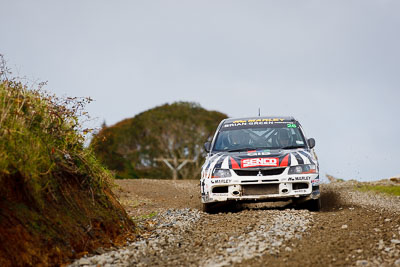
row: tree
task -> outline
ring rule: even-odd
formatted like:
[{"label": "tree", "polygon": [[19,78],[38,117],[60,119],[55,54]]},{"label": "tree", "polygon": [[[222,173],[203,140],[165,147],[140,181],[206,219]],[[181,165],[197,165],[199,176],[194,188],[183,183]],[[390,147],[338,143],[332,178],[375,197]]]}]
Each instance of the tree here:
[{"label": "tree", "polygon": [[[176,103],[159,106],[139,114],[132,118],[124,120],[113,126],[103,128],[93,139],[91,145],[99,158],[108,168],[115,170],[118,178],[136,178],[140,177],[155,178],[169,178],[173,176],[177,178],[195,178],[199,177],[201,163],[204,159],[203,143],[212,135],[221,120],[227,118],[225,114],[215,111],[207,111],[198,104],[189,102],[176,102]],[[176,170],[179,165],[184,164],[178,172],[171,171],[164,159]]]}]

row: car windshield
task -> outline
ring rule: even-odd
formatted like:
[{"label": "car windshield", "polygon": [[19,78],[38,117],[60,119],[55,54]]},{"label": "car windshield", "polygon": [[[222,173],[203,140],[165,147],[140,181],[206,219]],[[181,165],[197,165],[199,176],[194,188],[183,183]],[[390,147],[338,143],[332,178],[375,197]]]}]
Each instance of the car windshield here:
[{"label": "car windshield", "polygon": [[244,151],[262,149],[288,149],[305,148],[305,143],[304,138],[299,128],[294,124],[290,124],[290,128],[286,125],[282,125],[283,127],[252,127],[236,129],[224,129],[219,132],[212,151],[229,151],[227,152]]}]

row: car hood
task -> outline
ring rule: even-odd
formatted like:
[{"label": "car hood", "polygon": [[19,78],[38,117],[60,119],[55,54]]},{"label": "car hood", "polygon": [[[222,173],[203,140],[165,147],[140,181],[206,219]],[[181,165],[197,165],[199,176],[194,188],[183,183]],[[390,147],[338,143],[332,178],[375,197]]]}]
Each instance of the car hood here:
[{"label": "car hood", "polygon": [[311,152],[307,149],[275,150],[256,150],[237,152],[222,152],[212,155],[208,158],[204,167],[206,171],[211,169],[212,170],[216,168],[227,169],[255,169],[272,168],[292,166],[304,164],[316,164],[316,160]]}]

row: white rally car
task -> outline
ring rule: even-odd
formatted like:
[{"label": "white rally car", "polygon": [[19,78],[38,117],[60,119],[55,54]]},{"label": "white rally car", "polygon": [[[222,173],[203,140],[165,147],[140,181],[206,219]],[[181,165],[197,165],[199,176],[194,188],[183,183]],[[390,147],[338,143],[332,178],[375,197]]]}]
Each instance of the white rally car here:
[{"label": "white rally car", "polygon": [[319,185],[319,166],[313,149],[315,142],[314,138],[306,139],[300,123],[292,117],[255,117],[251,118],[226,119],[221,122],[211,142],[205,143],[204,147],[208,154],[201,173],[201,190],[203,210],[210,213],[218,202],[253,202],[276,201],[287,201],[304,205],[310,210],[317,211],[321,208]]}]

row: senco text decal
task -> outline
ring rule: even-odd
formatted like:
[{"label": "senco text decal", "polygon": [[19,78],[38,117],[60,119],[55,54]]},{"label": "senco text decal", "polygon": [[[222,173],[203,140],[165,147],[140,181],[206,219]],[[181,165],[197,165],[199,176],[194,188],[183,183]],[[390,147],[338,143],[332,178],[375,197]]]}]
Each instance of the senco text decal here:
[{"label": "senco text decal", "polygon": [[275,167],[279,165],[279,159],[277,158],[249,158],[247,159],[243,159],[241,160],[241,164],[242,168],[254,167],[261,166]]}]

